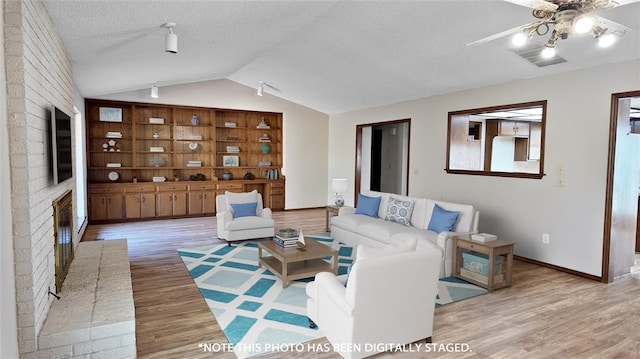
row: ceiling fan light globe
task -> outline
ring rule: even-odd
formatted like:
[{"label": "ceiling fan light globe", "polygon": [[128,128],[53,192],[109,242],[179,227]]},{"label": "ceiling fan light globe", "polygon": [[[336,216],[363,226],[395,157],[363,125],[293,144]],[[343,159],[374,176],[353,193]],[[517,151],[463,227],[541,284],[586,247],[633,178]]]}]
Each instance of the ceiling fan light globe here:
[{"label": "ceiling fan light globe", "polygon": [[523,46],[526,42],[528,38],[524,33],[521,32],[519,33],[514,34],[511,40],[513,45],[517,47],[519,47]]},{"label": "ceiling fan light globe", "polygon": [[598,43],[599,47],[604,48],[610,47],[614,43],[616,39],[615,35],[608,33],[598,37]]},{"label": "ceiling fan light globe", "polygon": [[549,59],[555,56],[556,52],[556,49],[552,47],[545,47],[541,52],[541,56],[546,59]]},{"label": "ceiling fan light globe", "polygon": [[594,20],[592,17],[588,16],[581,16],[576,19],[574,23],[573,28],[574,32],[578,34],[584,34],[590,32],[593,28],[594,24]]}]

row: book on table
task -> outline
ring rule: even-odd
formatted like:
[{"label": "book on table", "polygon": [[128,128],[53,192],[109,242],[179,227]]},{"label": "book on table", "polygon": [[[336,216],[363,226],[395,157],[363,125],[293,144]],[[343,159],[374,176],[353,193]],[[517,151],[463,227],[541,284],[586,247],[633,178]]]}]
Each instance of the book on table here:
[{"label": "book on table", "polygon": [[288,239],[284,239],[280,238],[276,235],[273,239],[274,243],[282,247],[295,247],[297,244],[297,236],[296,238]]},{"label": "book on table", "polygon": [[476,234],[471,234],[471,240],[481,242],[487,242],[497,240],[497,236],[493,234],[485,233],[474,233]]}]

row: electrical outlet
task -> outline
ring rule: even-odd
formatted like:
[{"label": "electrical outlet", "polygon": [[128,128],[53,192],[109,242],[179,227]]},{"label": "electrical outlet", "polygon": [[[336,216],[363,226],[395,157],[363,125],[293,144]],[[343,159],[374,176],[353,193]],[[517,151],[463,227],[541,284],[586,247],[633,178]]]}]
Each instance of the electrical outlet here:
[{"label": "electrical outlet", "polygon": [[550,235],[546,233],[543,233],[542,236],[542,243],[545,244],[550,244]]}]

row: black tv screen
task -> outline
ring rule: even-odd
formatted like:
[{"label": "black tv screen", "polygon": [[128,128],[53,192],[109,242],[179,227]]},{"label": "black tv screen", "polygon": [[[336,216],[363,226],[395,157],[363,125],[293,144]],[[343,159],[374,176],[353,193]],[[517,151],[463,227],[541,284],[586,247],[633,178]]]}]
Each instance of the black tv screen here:
[{"label": "black tv screen", "polygon": [[71,121],[71,117],[56,107],[54,106],[51,112],[51,134],[53,178],[55,184],[60,183],[72,177],[73,173],[72,150]]}]

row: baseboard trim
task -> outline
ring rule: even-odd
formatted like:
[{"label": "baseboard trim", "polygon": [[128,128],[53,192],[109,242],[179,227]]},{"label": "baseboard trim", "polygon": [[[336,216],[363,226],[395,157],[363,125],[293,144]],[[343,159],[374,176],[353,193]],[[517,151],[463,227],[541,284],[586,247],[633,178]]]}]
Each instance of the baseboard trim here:
[{"label": "baseboard trim", "polygon": [[321,207],[314,207],[296,208],[287,208],[283,210],[285,211],[296,211],[311,210],[324,209],[327,207],[323,206]]},{"label": "baseboard trim", "polygon": [[559,266],[520,256],[514,254],[514,259],[546,267],[567,273],[579,276],[588,279],[600,282],[602,282],[602,277],[593,275],[578,271]]}]

